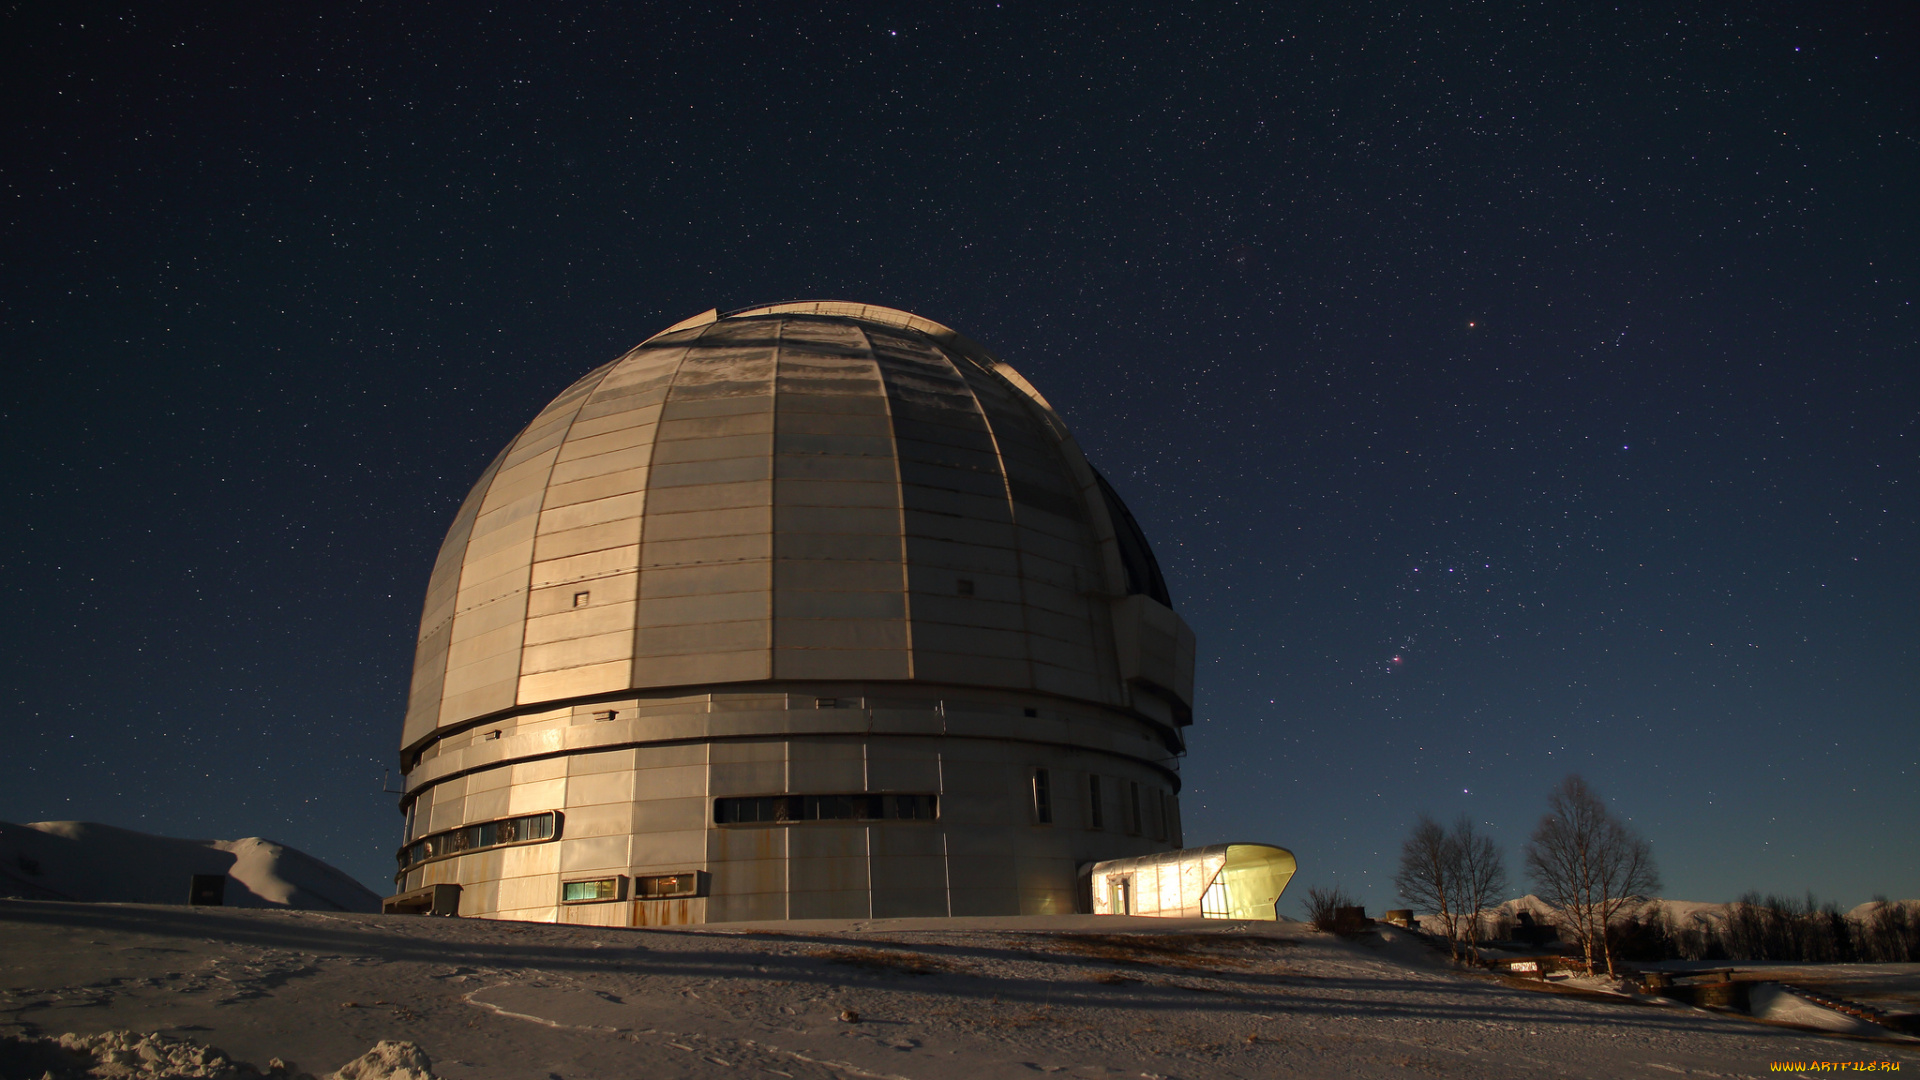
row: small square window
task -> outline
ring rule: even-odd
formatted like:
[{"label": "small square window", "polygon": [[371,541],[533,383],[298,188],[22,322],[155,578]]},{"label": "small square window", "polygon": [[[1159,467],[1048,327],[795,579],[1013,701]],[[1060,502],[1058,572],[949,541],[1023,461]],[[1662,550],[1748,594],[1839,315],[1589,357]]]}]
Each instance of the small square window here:
[{"label": "small square window", "polygon": [[1039,714],[1037,708],[1031,707],[1023,708],[1023,715],[1028,718],[1037,718]]},{"label": "small square window", "polygon": [[975,582],[970,579],[958,579],[956,586],[957,594],[964,597],[970,597],[975,595]]},{"label": "small square window", "polygon": [[590,601],[590,591],[578,591],[573,594],[572,606],[577,607],[587,606]]},{"label": "small square window", "polygon": [[488,732],[483,735],[482,739],[488,741],[501,739],[502,735],[502,731],[497,729]]},{"label": "small square window", "polygon": [[599,722],[609,722],[615,720],[618,715],[618,710],[607,709],[594,712],[594,719]]}]

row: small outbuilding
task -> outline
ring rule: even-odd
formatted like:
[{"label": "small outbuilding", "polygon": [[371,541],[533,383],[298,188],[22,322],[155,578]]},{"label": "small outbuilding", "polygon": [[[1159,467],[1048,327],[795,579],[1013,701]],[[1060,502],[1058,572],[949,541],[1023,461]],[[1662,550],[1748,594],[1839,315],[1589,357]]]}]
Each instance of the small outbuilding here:
[{"label": "small outbuilding", "polygon": [[1090,867],[1090,897],[1092,913],[1167,917],[1277,920],[1277,902],[1296,870],[1296,857],[1288,850],[1268,845],[1231,843],[1097,862]]}]

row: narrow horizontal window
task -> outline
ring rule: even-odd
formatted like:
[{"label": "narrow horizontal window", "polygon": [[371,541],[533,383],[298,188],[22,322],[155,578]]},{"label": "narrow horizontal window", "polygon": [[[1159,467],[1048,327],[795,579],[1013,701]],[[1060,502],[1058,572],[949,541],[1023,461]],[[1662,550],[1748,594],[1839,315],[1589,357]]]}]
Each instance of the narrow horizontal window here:
[{"label": "narrow horizontal window", "polygon": [[621,878],[617,876],[562,882],[562,902],[571,904],[613,901],[621,899]]},{"label": "narrow horizontal window", "polygon": [[408,845],[399,851],[398,860],[402,871],[434,859],[511,844],[551,840],[557,833],[557,816],[553,811],[471,825],[430,835]]},{"label": "narrow horizontal window", "polygon": [[694,870],[670,874],[642,876],[634,878],[634,897],[641,900],[696,896],[701,894],[699,873]]},{"label": "narrow horizontal window", "polygon": [[781,824],[814,821],[934,821],[937,816],[937,796],[929,794],[858,793],[854,794],[781,795],[721,798],[715,800],[714,822],[723,825],[750,824]]}]

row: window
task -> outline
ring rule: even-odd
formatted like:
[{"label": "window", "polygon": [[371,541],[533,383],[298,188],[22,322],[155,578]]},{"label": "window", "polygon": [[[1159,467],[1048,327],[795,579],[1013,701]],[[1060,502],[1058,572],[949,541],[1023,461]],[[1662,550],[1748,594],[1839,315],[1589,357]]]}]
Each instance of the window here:
[{"label": "window", "polygon": [[701,894],[701,874],[695,870],[676,873],[635,877],[634,882],[634,898],[640,900],[696,896]]},{"label": "window", "polygon": [[860,793],[850,794],[749,796],[715,799],[715,824],[787,824],[811,821],[931,821],[937,819],[937,796],[930,794]]},{"label": "window", "polygon": [[1039,714],[1037,708],[1033,707],[1027,707],[1023,709],[1023,716],[1027,718],[1037,718]]},{"label": "window", "polygon": [[598,722],[609,722],[615,720],[618,715],[618,710],[599,710],[594,713],[594,719]]},{"label": "window", "polygon": [[621,885],[624,879],[620,875],[601,878],[564,882],[562,888],[562,902],[568,904],[608,902],[621,899]]},{"label": "window", "polygon": [[1203,894],[1201,901],[1202,918],[1228,918],[1230,914],[1228,897],[1222,877],[1216,877]]},{"label": "window", "polygon": [[590,601],[590,591],[580,591],[573,594],[572,602],[572,606],[577,607],[587,606]]},{"label": "window", "polygon": [[1154,788],[1151,792],[1151,811],[1149,821],[1151,835],[1157,840],[1164,840],[1167,836],[1165,805],[1165,793],[1162,789]]},{"label": "window", "polygon": [[1105,829],[1100,778],[1096,775],[1088,775],[1089,817],[1090,827],[1094,829]]},{"label": "window", "polygon": [[553,812],[536,814],[475,824],[430,835],[400,849],[398,859],[402,871],[437,858],[505,845],[552,840],[557,834],[557,814]]},{"label": "window", "polygon": [[975,582],[970,579],[957,579],[956,586],[957,595],[964,597],[971,597],[975,595]]},{"label": "window", "polygon": [[1138,782],[1128,781],[1128,799],[1125,809],[1124,830],[1131,835],[1138,835],[1142,830],[1140,788]]},{"label": "window", "polygon": [[1049,770],[1042,768],[1035,768],[1032,773],[1033,817],[1036,824],[1051,824],[1053,820]]}]

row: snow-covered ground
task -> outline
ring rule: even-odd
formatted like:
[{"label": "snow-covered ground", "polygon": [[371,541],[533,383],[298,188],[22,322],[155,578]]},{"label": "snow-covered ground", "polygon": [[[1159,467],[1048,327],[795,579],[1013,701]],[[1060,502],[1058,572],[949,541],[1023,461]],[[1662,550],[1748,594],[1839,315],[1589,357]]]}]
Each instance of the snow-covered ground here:
[{"label": "snow-covered ground", "polygon": [[177,904],[186,902],[192,875],[226,875],[224,905],[243,907],[284,907],[356,912],[379,912],[380,897],[340,870],[298,850],[258,837],[229,841],[181,839],[159,836],[96,823],[64,821],[19,825],[0,821],[0,896],[79,901]]},{"label": "snow-covered ground", "polygon": [[1897,1061],[1920,1070],[1920,1043],[1815,1034],[1638,998],[1529,988],[1519,981],[1454,972],[1411,935],[1391,930],[1343,941],[1298,925],[1089,916],[768,924],[685,930],[639,930],[277,910],[80,904],[0,900],[0,1034],[87,1034],[126,1028],[191,1038],[261,1065],[276,1056],[316,1075],[339,1067],[385,1038],[418,1043],[441,1078],[824,1077],[992,1078],[1045,1074],[1078,1077],[1483,1077],[1764,1076],[1776,1061]]}]

